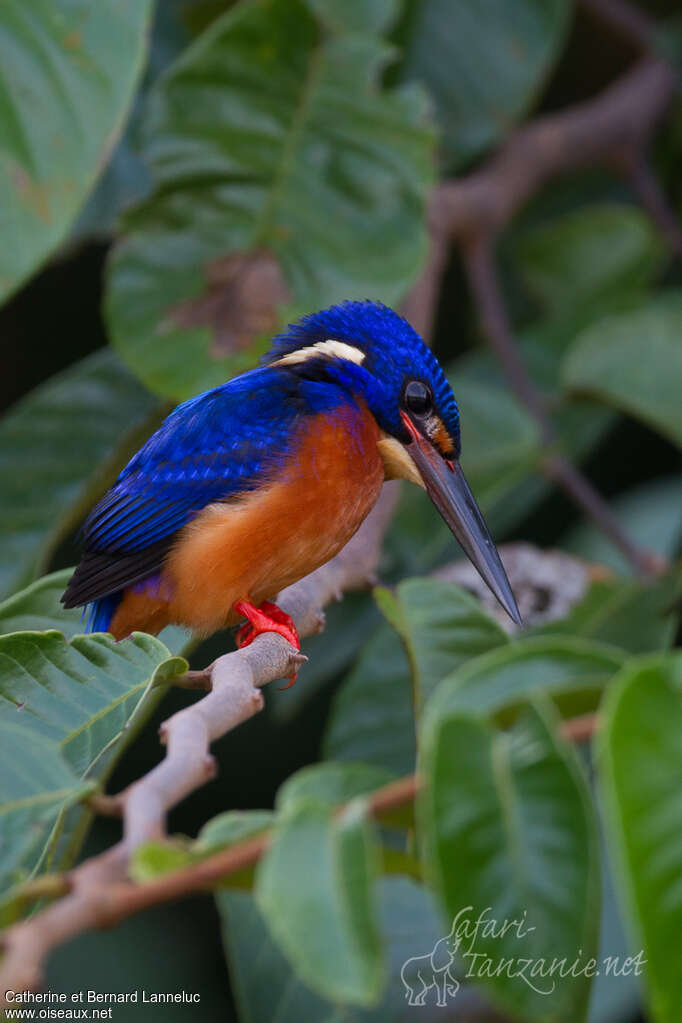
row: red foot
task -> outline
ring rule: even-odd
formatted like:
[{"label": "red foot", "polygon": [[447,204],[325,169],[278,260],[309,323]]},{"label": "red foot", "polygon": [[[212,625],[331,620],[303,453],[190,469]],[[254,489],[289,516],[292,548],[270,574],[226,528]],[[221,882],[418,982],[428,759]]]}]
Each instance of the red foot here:
[{"label": "red foot", "polygon": [[[259,634],[266,632],[274,632],[284,637],[295,649],[300,651],[300,642],[296,628],[291,617],[280,609],[276,604],[265,601],[258,608],[246,599],[234,603],[233,607],[236,612],[246,618],[249,622],[237,630],[235,639],[239,648],[250,645]],[[295,683],[298,673],[294,673],[290,678],[288,685],[280,688],[288,689]]]}]

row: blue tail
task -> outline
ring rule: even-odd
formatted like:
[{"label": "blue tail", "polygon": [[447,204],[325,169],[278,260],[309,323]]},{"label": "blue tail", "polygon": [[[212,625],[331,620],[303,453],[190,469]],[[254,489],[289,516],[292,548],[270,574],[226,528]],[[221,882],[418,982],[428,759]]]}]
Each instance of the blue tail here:
[{"label": "blue tail", "polygon": [[87,605],[84,609],[83,614],[86,624],[86,632],[90,633],[97,632],[107,632],[114,614],[120,603],[122,598],[122,593],[118,592],[99,599]]}]

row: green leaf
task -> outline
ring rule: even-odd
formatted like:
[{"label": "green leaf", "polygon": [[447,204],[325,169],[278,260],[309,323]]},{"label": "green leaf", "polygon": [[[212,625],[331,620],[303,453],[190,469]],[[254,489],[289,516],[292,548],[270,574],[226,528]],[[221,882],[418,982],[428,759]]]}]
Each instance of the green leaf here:
[{"label": "green leaf", "polygon": [[508,643],[508,637],[498,624],[484,612],[479,602],[459,586],[444,581],[423,578],[406,580],[398,585],[395,596],[388,591],[380,588],[375,591],[377,602],[389,621],[399,633],[405,645],[411,667],[414,705],[418,717],[424,704],[442,678],[456,670],[469,660],[494,648]]},{"label": "green leaf", "polygon": [[[59,600],[74,569],[69,567],[45,576],[0,603],[0,635],[28,630],[58,630],[68,639],[83,633],[82,608],[65,609]],[[177,626],[168,626],[158,636],[171,653],[189,655],[198,641],[186,630]]]},{"label": "green leaf", "polygon": [[[648,548],[666,558],[672,558],[680,548],[682,541],[682,520],[680,514],[682,503],[682,476],[673,476],[644,484],[621,495],[611,503],[611,509],[619,522],[633,542]],[[604,564],[620,574],[632,574],[633,567],[608,541],[601,530],[592,524],[585,523],[573,530],[561,540],[562,549],[573,552],[590,561]]]},{"label": "green leaf", "polygon": [[682,447],[682,403],[680,399],[679,382],[682,377],[682,292],[669,291],[629,312],[600,319],[579,334],[564,363],[562,373],[564,385],[570,389],[595,396],[642,420]]},{"label": "green leaf", "polygon": [[679,681],[675,684],[668,663],[663,659],[657,664],[636,665],[625,669],[605,701],[599,759],[603,793],[621,886],[637,936],[633,949],[637,955],[639,940],[643,941],[649,995],[653,1018],[659,1023],[677,1023],[682,1014],[682,990],[680,986],[680,957],[678,936],[682,925],[682,892],[679,881],[682,870],[682,753],[679,740],[682,727]]},{"label": "green leaf", "polygon": [[426,84],[435,100],[446,156],[457,165],[462,165],[504,138],[533,102],[558,54],[568,27],[569,4],[562,0],[518,0],[512,5],[499,0],[424,0],[418,4],[407,47],[405,74]]},{"label": "green leaf", "polygon": [[44,383],[11,409],[0,423],[0,474],[3,484],[0,500],[0,595],[11,593],[42,571],[55,544],[70,524],[75,526],[105,482],[102,463],[114,459],[131,431],[142,428],[158,405],[122,366],[112,351],[100,351]]},{"label": "green leaf", "polygon": [[10,885],[23,879],[30,868],[38,859],[60,813],[91,790],[93,785],[79,779],[64,758],[57,745],[45,737],[5,717],[0,718],[0,744],[2,763],[0,774],[0,886],[3,890]]},{"label": "green leaf", "polygon": [[[488,987],[499,1006],[525,1019],[584,1019],[590,980],[584,976],[536,977],[531,985],[520,971],[524,960],[550,962],[555,958],[572,962],[578,957],[583,963],[596,953],[598,928],[598,867],[589,793],[573,751],[558,740],[547,705],[535,703],[525,706],[512,728],[506,732],[475,715],[455,712],[430,718],[421,745],[426,783],[418,802],[418,816],[427,866],[452,922],[451,939],[467,978]],[[474,927],[479,915],[496,922],[493,936],[490,924]],[[512,970],[495,970],[503,960],[512,960]],[[514,921],[504,933],[504,921]]]},{"label": "green leaf", "polygon": [[[424,98],[416,89],[381,92],[376,83],[390,51],[371,31],[378,22],[369,4],[354,8],[362,17],[363,32],[343,30],[349,7],[298,0],[257,0],[239,5],[216,21],[182,56],[152,91],[144,124],[144,155],[152,170],[157,191],[127,221],[127,231],[110,261],[105,309],[115,346],[151,389],[176,398],[189,396],[253,365],[267,338],[286,318],[358,294],[396,303],[416,275],[425,253],[424,200],[432,180],[430,131],[424,127]],[[331,17],[327,24],[315,17],[310,7]]]},{"label": "green leaf", "polygon": [[384,624],[363,648],[353,669],[334,700],[323,744],[325,760],[357,761],[382,767],[398,776],[414,772],[416,754],[415,725],[411,698],[409,665],[401,644],[393,629]]},{"label": "green leaf", "polygon": [[[442,935],[442,923],[427,889],[405,877],[381,878],[377,883],[381,921],[389,977],[382,1001],[375,1009],[365,1009],[335,1000],[326,1001],[313,991],[294,973],[272,937],[253,897],[246,893],[221,892],[216,899],[222,922],[223,938],[240,1020],[244,1023],[298,1023],[303,1020],[318,1023],[389,1023],[407,1018],[404,982],[401,977],[402,966],[411,956],[430,950]],[[409,1018],[417,1023],[425,1023],[427,1010],[409,1007]]]},{"label": "green leaf", "polygon": [[49,254],[65,237],[123,126],[123,122],[144,59],[152,0],[4,0],[0,41],[0,107],[3,111],[2,156],[0,160],[0,221],[3,225],[3,249],[0,258],[0,300],[8,296]]},{"label": "green leaf", "polygon": [[451,711],[475,710],[493,713],[536,695],[550,695],[574,714],[588,708],[580,706],[580,701],[587,700],[592,708],[595,697],[622,666],[626,656],[617,648],[575,637],[549,636],[519,640],[480,656],[446,677],[440,684],[427,705],[425,717],[438,716]]},{"label": "green leaf", "polygon": [[69,568],[52,573],[37,580],[24,589],[0,602],[0,635],[29,630],[48,630],[52,629],[61,631],[67,639],[83,632],[82,609],[66,609],[61,605],[60,600],[73,570]]},{"label": "green leaf", "polygon": [[618,579],[593,582],[585,596],[564,619],[553,622],[533,630],[533,635],[573,635],[617,646],[631,653],[643,653],[672,646],[680,614],[675,612],[675,603],[682,591],[682,578],[674,573],[660,579],[646,582]]},{"label": "green leaf", "polygon": [[[102,782],[139,726],[161,697],[160,684],[187,669],[187,662],[171,655],[158,639],[139,633],[119,644],[103,634],[75,637],[68,643],[59,632],[15,632],[0,638],[0,723],[20,723],[23,729],[54,748],[55,754],[62,756],[76,778]],[[88,820],[88,811],[79,808],[61,819],[45,852],[46,858],[68,859],[73,855]],[[3,749],[0,755],[2,773],[10,767],[11,754]],[[26,864],[27,871],[37,864]]]},{"label": "green leaf", "polygon": [[365,815],[362,802],[357,800],[336,816],[323,802],[297,801],[289,804],[278,820],[271,845],[259,865],[256,882],[256,898],[273,936],[299,976],[313,990],[324,997],[361,1005],[371,1005],[378,1001],[384,978],[382,958],[371,890],[372,879],[378,871],[377,854],[370,824]]},{"label": "green leaf", "polygon": [[195,851],[208,855],[220,849],[255,836],[272,826],[274,818],[272,811],[266,810],[259,810],[239,811],[233,810],[216,815],[202,827],[193,846]]},{"label": "green leaf", "polygon": [[[202,828],[196,840],[192,841],[182,836],[159,841],[150,841],[138,847],[133,854],[130,866],[130,876],[135,882],[142,883],[201,861],[221,850],[254,837],[271,827],[274,817],[272,811],[262,810],[228,811],[213,818]],[[253,868],[248,868],[226,876],[222,882],[217,882],[216,886],[252,888]]]},{"label": "green leaf", "polygon": [[584,315],[586,307],[603,306],[621,296],[641,295],[661,268],[664,252],[662,241],[655,231],[651,219],[635,206],[615,203],[604,203],[581,207],[525,232],[515,245],[516,264],[529,289],[552,315],[572,314],[577,307]]},{"label": "green leaf", "polygon": [[336,763],[331,762],[310,765],[301,769],[287,779],[279,789],[276,802],[277,810],[283,810],[301,800],[316,800],[333,807],[347,802],[356,797],[368,794],[393,780],[395,775],[383,768],[361,763]]}]

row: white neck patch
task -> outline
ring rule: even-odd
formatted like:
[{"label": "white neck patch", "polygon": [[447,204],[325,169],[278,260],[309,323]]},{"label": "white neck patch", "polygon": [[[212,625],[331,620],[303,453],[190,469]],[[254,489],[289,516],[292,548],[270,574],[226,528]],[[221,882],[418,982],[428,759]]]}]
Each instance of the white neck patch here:
[{"label": "white neck patch", "polygon": [[296,350],[285,355],[272,365],[291,365],[303,362],[318,355],[322,355],[354,362],[359,365],[365,360],[365,353],[353,346],[344,342],[332,339],[328,339],[307,347]]}]

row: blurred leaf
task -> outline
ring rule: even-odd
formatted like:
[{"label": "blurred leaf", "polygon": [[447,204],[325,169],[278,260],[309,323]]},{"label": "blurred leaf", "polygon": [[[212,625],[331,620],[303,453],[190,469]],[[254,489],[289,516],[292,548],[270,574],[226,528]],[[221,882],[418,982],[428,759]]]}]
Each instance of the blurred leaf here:
[{"label": "blurred leaf", "polygon": [[[165,646],[158,640],[140,633],[119,644],[105,635],[78,636],[67,642],[60,633],[52,632],[19,632],[0,637],[0,723],[16,722],[43,742],[51,744],[79,779],[102,781],[162,694],[157,684],[187,670],[183,659],[170,656]],[[88,811],[80,808],[58,822],[45,855],[50,858],[60,842],[60,856],[84,825]],[[3,772],[9,770],[11,753],[4,750],[0,756]],[[27,871],[36,864],[26,864]]]},{"label": "blurred leaf", "polygon": [[592,583],[586,595],[566,617],[533,630],[533,635],[573,635],[602,642],[620,647],[632,653],[643,653],[671,646],[674,640],[679,612],[675,614],[674,605],[682,590],[682,580],[679,575],[672,574],[658,580],[645,582],[617,579]]},{"label": "blurred leaf", "polygon": [[152,0],[32,0],[3,0],[0,63],[4,71],[0,83],[0,105],[3,109],[2,156],[0,163],[0,220],[3,225],[3,254],[0,258],[0,300],[6,298],[62,242],[121,130],[144,59]]},{"label": "blurred leaf", "polygon": [[418,4],[407,48],[405,74],[426,84],[434,99],[443,136],[445,156],[457,165],[464,164],[505,137],[534,101],[561,48],[567,31],[570,6],[565,0],[518,0],[512,5],[501,0],[425,0]]},{"label": "blurred leaf", "polygon": [[621,667],[625,659],[624,652],[607,645],[574,637],[548,636],[517,640],[468,662],[441,682],[427,705],[426,715],[437,717],[451,711],[483,711],[491,713],[537,695],[545,695],[570,704],[571,700],[602,689]]},{"label": "blurred leaf", "polygon": [[122,366],[115,354],[107,349],[93,355],[42,384],[10,410],[0,421],[0,475],[4,483],[0,500],[0,594],[6,595],[24,584],[44,566],[55,544],[69,524],[75,525],[105,481],[102,463],[114,458],[131,430],[141,429],[158,405]]},{"label": "blurred leaf", "polygon": [[129,873],[131,880],[137,883],[143,883],[162,875],[185,867],[195,861],[188,847],[189,844],[171,840],[164,841],[149,841],[138,847],[134,851],[130,862]]},{"label": "blurred leaf", "polygon": [[193,846],[195,850],[207,854],[211,854],[219,849],[247,839],[265,830],[271,826],[274,818],[272,811],[266,810],[256,810],[242,811],[232,810],[217,815],[205,824],[200,831],[196,841]]},{"label": "blurred leaf", "polygon": [[577,307],[583,313],[598,304],[602,306],[622,294],[642,294],[662,266],[664,251],[662,240],[654,229],[650,218],[635,206],[615,203],[602,203],[583,206],[524,233],[515,245],[516,265],[529,288],[552,315],[571,314]]},{"label": "blurred leaf", "polygon": [[634,311],[601,319],[579,334],[563,365],[562,378],[567,388],[596,396],[639,418],[682,447],[682,406],[679,383],[682,378],[682,292],[670,291],[643,304]]},{"label": "blurred leaf", "polygon": [[462,588],[451,583],[433,579],[407,579],[398,585],[395,595],[381,588],[375,590],[377,601],[384,614],[400,635],[405,645],[411,668],[413,688],[413,701],[419,716],[426,701],[442,678],[454,671],[473,657],[508,642],[508,637],[498,624],[484,612],[479,602]]},{"label": "blurred leaf", "polygon": [[[502,961],[575,960],[587,961],[596,951],[598,928],[598,864],[589,793],[572,750],[558,740],[547,706],[529,703],[509,731],[502,730],[474,715],[456,712],[430,716],[421,745],[425,785],[417,805],[428,869],[443,899],[453,925],[451,933],[466,974],[489,987],[499,1005],[525,1019],[584,1019],[591,982],[584,976],[536,977],[532,984],[516,970],[494,970]],[[493,937],[487,927],[473,928],[480,913],[498,923]],[[513,920],[521,924],[500,934],[502,922]],[[492,970],[480,969],[487,956],[492,960]]]},{"label": "blurred leaf", "polygon": [[81,609],[64,609],[59,600],[73,571],[69,568],[44,576],[0,603],[0,635],[27,630],[57,630],[63,633],[67,639],[83,632]]},{"label": "blurred leaf", "polygon": [[[669,477],[646,483],[627,492],[611,502],[611,510],[632,541],[657,553],[666,558],[673,558],[679,549],[682,539],[682,476]],[[603,564],[620,574],[631,575],[633,566],[611,544],[601,531],[591,523],[583,523],[562,539],[562,549],[574,552],[589,561]]]},{"label": "blurred leaf", "polygon": [[[221,850],[254,837],[271,827],[274,817],[272,811],[262,810],[228,811],[213,818],[204,825],[195,841],[177,836],[164,840],[150,841],[135,849],[130,863],[130,877],[139,883],[151,880],[161,875],[181,869],[203,860]],[[251,888],[253,883],[253,868],[246,868],[226,876],[217,886],[241,888]]]},{"label": "blurred leaf", "polygon": [[355,797],[365,795],[381,787],[394,779],[394,775],[384,768],[360,763],[332,763],[312,764],[301,769],[287,779],[280,788],[277,795],[277,809],[282,810],[300,800],[317,800],[333,807],[348,802]]},{"label": "blurred leaf", "polygon": [[357,761],[382,767],[398,776],[414,772],[416,754],[415,727],[410,688],[410,674],[406,656],[394,630],[384,624],[363,647],[353,669],[334,699],[324,739],[323,751],[326,760]]},{"label": "blurred leaf", "polygon": [[273,936],[301,979],[323,997],[363,1005],[371,1005],[378,1001],[384,980],[379,936],[374,910],[371,888],[373,878],[378,872],[377,854],[370,822],[366,818],[362,802],[357,800],[335,816],[331,808],[313,800],[290,802],[278,819],[271,844],[257,870],[256,899]]},{"label": "blurred leaf", "polygon": [[[31,630],[58,630],[68,639],[83,633],[82,608],[65,609],[59,601],[74,568],[68,568],[44,576],[0,603],[0,636],[10,633]],[[177,626],[168,626],[162,630],[158,637],[171,653],[190,656],[198,642],[187,629]]]},{"label": "blurred leaf", "polygon": [[678,936],[682,927],[682,891],[679,878],[682,873],[682,758],[679,739],[682,726],[679,686],[674,684],[663,660],[659,664],[627,667],[607,697],[600,743],[602,786],[621,884],[638,937],[644,944],[640,967],[648,961],[646,971],[653,1018],[659,1023],[677,1023],[682,1014],[682,990],[679,983],[682,966]]},{"label": "blurred leaf", "polygon": [[316,994],[294,973],[273,939],[253,897],[246,893],[219,893],[217,902],[222,921],[223,939],[241,1023],[302,1023],[396,1023],[401,1020],[423,1023],[433,1019],[433,1009],[407,1006],[401,972],[404,962],[415,954],[431,949],[442,934],[442,925],[428,890],[405,877],[381,878],[377,884],[381,920],[389,977],[381,1004],[373,1009],[365,1009],[337,1001],[326,1001]]},{"label": "blurred leaf", "polygon": [[4,888],[23,879],[36,863],[61,811],[88,793],[94,786],[78,778],[62,755],[58,746],[47,738],[3,716],[0,720],[0,747],[2,751],[2,770],[0,776],[0,888]]},{"label": "blurred leaf", "polygon": [[178,398],[209,387],[251,366],[282,319],[358,293],[397,302],[418,271],[426,249],[422,210],[431,179],[431,133],[424,125],[424,98],[414,90],[381,94],[375,83],[388,54],[387,47],[367,30],[376,27],[376,5],[353,8],[366,30],[346,34],[339,27],[351,7],[309,2],[332,19],[328,25],[318,21],[303,0],[259,0],[238,6],[216,21],[180,58],[153,90],[144,124],[144,155],[153,172],[157,192],[128,219],[128,232],[115,250],[109,269],[106,312],[115,345],[151,389]]}]

